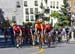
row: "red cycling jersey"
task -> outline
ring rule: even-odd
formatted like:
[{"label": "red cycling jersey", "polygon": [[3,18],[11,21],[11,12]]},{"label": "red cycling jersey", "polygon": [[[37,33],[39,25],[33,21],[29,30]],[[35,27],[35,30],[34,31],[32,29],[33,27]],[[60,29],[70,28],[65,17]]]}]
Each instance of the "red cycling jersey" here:
[{"label": "red cycling jersey", "polygon": [[20,31],[22,29],[18,26],[13,26],[13,30],[16,31]]},{"label": "red cycling jersey", "polygon": [[45,28],[45,24],[41,24],[41,29],[44,30]]},{"label": "red cycling jersey", "polygon": [[40,29],[41,29],[41,25],[39,24],[35,24],[35,28]]},{"label": "red cycling jersey", "polygon": [[47,28],[50,32],[52,30],[52,26],[47,24],[45,27],[46,30]]}]

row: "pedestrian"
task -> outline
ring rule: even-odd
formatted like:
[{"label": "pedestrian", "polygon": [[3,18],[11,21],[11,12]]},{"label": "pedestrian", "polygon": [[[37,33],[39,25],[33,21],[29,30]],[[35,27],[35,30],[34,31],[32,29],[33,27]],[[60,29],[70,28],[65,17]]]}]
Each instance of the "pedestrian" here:
[{"label": "pedestrian", "polygon": [[61,32],[62,36],[62,40],[66,40],[66,36],[67,34],[65,28],[63,27]]},{"label": "pedestrian", "polygon": [[9,29],[10,25],[9,20],[6,20],[3,24],[3,31],[5,42],[7,44],[9,33]]},{"label": "pedestrian", "polygon": [[15,46],[15,39],[12,26],[10,26],[9,29],[9,34],[11,37],[11,41],[13,46]]}]

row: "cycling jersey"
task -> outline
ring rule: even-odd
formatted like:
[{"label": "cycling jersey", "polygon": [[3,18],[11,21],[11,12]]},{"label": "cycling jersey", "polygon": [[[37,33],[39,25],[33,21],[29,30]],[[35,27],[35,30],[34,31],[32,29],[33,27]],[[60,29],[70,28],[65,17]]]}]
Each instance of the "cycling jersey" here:
[{"label": "cycling jersey", "polygon": [[15,36],[19,36],[21,28],[19,27],[21,26],[13,26],[13,31],[15,32]]},{"label": "cycling jersey", "polygon": [[44,30],[45,28],[45,24],[41,24],[41,29]]},{"label": "cycling jersey", "polygon": [[13,30],[16,32],[20,31],[22,29],[18,26],[13,26]]},{"label": "cycling jersey", "polygon": [[40,29],[41,29],[41,25],[39,24],[35,24],[35,28]]},{"label": "cycling jersey", "polygon": [[45,27],[46,32],[50,32],[52,29],[52,27],[51,26],[47,24]]},{"label": "cycling jersey", "polygon": [[35,29],[37,29],[37,33],[40,33],[42,31],[41,28],[41,24],[35,24]]}]

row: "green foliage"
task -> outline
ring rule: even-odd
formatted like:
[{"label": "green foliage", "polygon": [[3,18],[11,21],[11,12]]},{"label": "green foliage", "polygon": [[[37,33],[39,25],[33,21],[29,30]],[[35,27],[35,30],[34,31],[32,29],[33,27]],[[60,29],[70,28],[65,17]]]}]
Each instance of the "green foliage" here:
[{"label": "green foliage", "polygon": [[32,23],[30,22],[28,22],[27,25],[32,26]]},{"label": "green foliage", "polygon": [[23,21],[23,26],[32,26],[32,23],[31,22],[25,23]]},{"label": "green foliage", "polygon": [[61,10],[61,12],[60,13],[56,11],[53,11],[50,16],[58,19],[58,23],[54,26],[57,28],[61,26],[65,26],[69,25],[70,22],[67,14],[68,13],[67,9],[68,5],[67,0],[64,0],[63,4],[64,2],[64,5],[62,5]]},{"label": "green foliage", "polygon": [[51,15],[50,16],[55,18],[59,18],[60,17],[58,12],[56,11],[52,11]]},{"label": "green foliage", "polygon": [[65,8],[69,6],[68,2],[67,1],[69,0],[63,0],[63,3]]},{"label": "green foliage", "polygon": [[61,9],[62,17],[63,18],[62,22],[63,26],[69,25],[70,21],[69,22],[68,14],[67,7],[69,7],[69,5],[67,1],[69,0],[63,0],[64,2],[63,1],[64,4]]},{"label": "green foliage", "polygon": [[47,17],[42,20],[46,21],[49,21],[50,19],[51,18]]}]

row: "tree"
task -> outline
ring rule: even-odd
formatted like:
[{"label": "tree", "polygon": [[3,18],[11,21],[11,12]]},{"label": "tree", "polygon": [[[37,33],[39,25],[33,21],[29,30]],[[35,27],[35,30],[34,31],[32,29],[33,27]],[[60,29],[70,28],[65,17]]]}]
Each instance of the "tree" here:
[{"label": "tree", "polygon": [[[61,7],[61,12],[62,14],[60,14],[61,15],[61,18],[60,21],[62,21],[62,23],[61,23],[63,26],[66,26],[69,25],[70,21],[68,16],[68,10],[67,10],[69,6],[68,2],[67,2],[68,0],[63,0],[63,3],[64,5],[62,5],[62,7]],[[62,19],[62,20],[61,20]]]},{"label": "tree", "polygon": [[69,0],[63,0],[63,4],[60,11],[59,12],[55,11],[52,12],[50,16],[58,19],[58,24],[56,25],[61,26],[65,26],[69,25],[70,21],[69,19],[67,7],[69,7],[69,5],[67,1]]},{"label": "tree", "polygon": [[60,16],[58,12],[57,11],[53,11],[50,16],[56,18],[60,18]]},{"label": "tree", "polygon": [[58,28],[59,26],[61,16],[59,12],[57,11],[51,11],[53,12],[49,15],[52,17],[57,18],[58,22],[58,23],[55,24],[55,27]]}]

